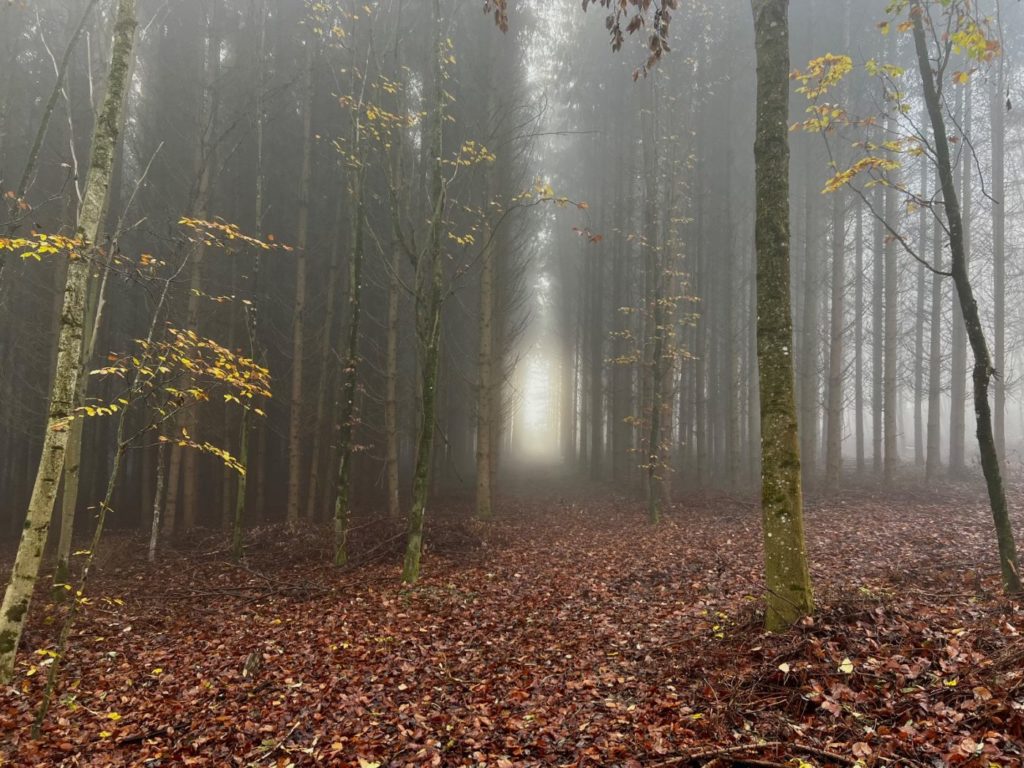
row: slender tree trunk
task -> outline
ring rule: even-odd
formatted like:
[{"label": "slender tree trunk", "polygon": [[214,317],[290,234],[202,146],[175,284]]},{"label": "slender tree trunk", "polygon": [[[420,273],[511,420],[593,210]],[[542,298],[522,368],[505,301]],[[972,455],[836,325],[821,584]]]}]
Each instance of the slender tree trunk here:
[{"label": "slender tree trunk", "polygon": [[800,333],[799,382],[799,402],[800,453],[803,484],[808,486],[816,481],[818,444],[819,385],[818,356],[819,316],[819,287],[820,280],[818,266],[820,258],[815,230],[818,226],[818,201],[821,196],[814,183],[810,171],[811,153],[805,154],[804,193],[804,253],[802,325]]},{"label": "slender tree trunk", "polygon": [[1021,592],[1019,564],[992,427],[992,417],[988,397],[988,390],[993,374],[993,367],[968,272],[964,225],[952,169],[946,126],[930,60],[922,15],[926,12],[919,0],[912,0],[913,6],[911,14],[919,72],[922,80],[925,102],[932,126],[936,160],[941,186],[949,236],[952,274],[960,304],[966,332],[974,358],[973,382],[978,445],[996,530],[1003,584],[1007,593],[1016,594]]},{"label": "slender tree trunk", "polygon": [[400,262],[398,250],[392,252],[392,272],[388,284],[385,401],[384,407],[386,448],[385,452],[387,507],[389,520],[397,521],[401,515],[399,466],[398,383],[398,366],[400,306],[400,287],[398,273]]},{"label": "slender tree trunk", "polygon": [[324,319],[320,330],[321,340],[319,355],[319,376],[317,385],[315,419],[313,426],[313,440],[310,456],[310,473],[306,501],[306,518],[312,522],[321,518],[323,498],[320,479],[324,463],[323,440],[327,434],[334,434],[333,429],[327,429],[328,411],[327,393],[329,388],[336,306],[336,291],[340,271],[341,245],[343,238],[343,197],[339,194],[335,216],[334,235],[328,272]]},{"label": "slender tree trunk", "polygon": [[997,452],[1005,467],[1006,455],[1005,431],[1006,389],[1006,313],[1005,309],[1006,287],[1006,243],[1005,228],[1006,222],[1005,143],[1005,54],[997,57],[997,73],[990,95],[990,115],[992,171],[991,186],[992,210],[993,266],[995,400],[994,407],[994,436]]},{"label": "slender tree trunk", "polygon": [[789,155],[788,132],[789,98],[788,0],[752,0],[756,42],[757,72],[757,115],[755,149],[756,185],[756,240],[758,256],[758,357],[760,377],[762,454],[762,506],[766,568],[766,628],[770,631],[781,631],[814,609],[804,540],[799,442],[793,386],[792,335],[789,276]]},{"label": "slender tree trunk", "polygon": [[[916,293],[914,374],[914,443],[915,465],[922,468],[925,464],[924,421],[923,403],[925,398],[924,375],[925,360],[924,337],[925,313],[925,300],[927,289],[927,279],[925,266],[918,263]],[[928,210],[922,206],[919,221],[918,250],[922,256],[927,253],[928,221]],[[927,181],[927,165],[922,162],[921,179],[922,195],[926,189]]]},{"label": "slender tree trunk", "polygon": [[[951,475],[962,476],[966,469],[965,444],[966,373],[967,338],[964,320],[960,313],[954,312],[952,327],[949,433],[949,471]],[[954,186],[959,197],[962,190],[964,194],[963,231],[965,258],[969,260],[970,197],[969,192],[971,177],[969,152],[960,156],[960,163],[954,171]],[[963,120],[964,135],[969,135],[969,119],[962,114],[964,109],[970,114],[970,87],[958,89],[957,104],[958,117]]]},{"label": "slender tree trunk", "polygon": [[855,446],[857,473],[862,477],[866,470],[864,396],[864,361],[863,350],[864,328],[864,254],[863,211],[858,203],[856,210],[855,225],[855,316],[854,320],[855,346],[854,374]]},{"label": "slender tree trunk", "polygon": [[826,441],[826,488],[832,493],[839,488],[842,461],[843,399],[844,377],[845,279],[845,200],[841,192],[835,192],[832,201],[832,253],[830,338],[828,380],[827,430]]},{"label": "slender tree trunk", "polygon": [[[334,514],[335,549],[334,562],[338,567],[348,562],[347,544],[351,510],[353,443],[357,418],[357,388],[359,373],[359,352],[364,244],[365,206],[364,197],[365,161],[361,158],[352,170],[350,194],[352,198],[351,251],[349,262],[348,311],[347,323],[348,333],[339,396],[339,464]],[[360,115],[355,115],[353,151],[360,153],[362,144]]]},{"label": "slender tree trunk", "polygon": [[[941,410],[942,388],[941,384],[942,364],[942,301],[943,289],[942,276],[934,273],[931,278],[931,295],[929,341],[929,373],[928,396],[926,478],[930,481],[937,479],[941,466]],[[942,231],[940,221],[936,218],[933,224],[932,245],[932,264],[936,270],[942,270]]]},{"label": "slender tree trunk", "polygon": [[[898,285],[896,250],[897,243],[894,238],[886,238],[884,248],[884,315],[883,408],[884,459],[883,480],[887,485],[893,482],[899,459],[897,438],[898,434],[898,307],[897,303]],[[895,222],[897,217],[897,191],[887,187],[885,195],[885,218],[887,222]]]},{"label": "slender tree trunk", "polygon": [[[0,610],[0,683],[8,683],[13,675],[15,656],[30,604],[51,519],[69,433],[68,420],[71,416],[82,354],[85,296],[90,266],[83,254],[70,256],[58,340],[56,363],[42,453],[13,570]],[[118,0],[106,95],[95,125],[92,141],[92,154],[76,231],[83,250],[93,247],[98,233],[113,172],[115,150],[122,120],[123,106],[131,60],[136,22],[134,0]]]},{"label": "slender tree trunk", "polygon": [[312,108],[314,84],[314,44],[310,40],[307,44],[307,53],[302,100],[303,138],[303,151],[298,202],[299,212],[296,248],[296,282],[292,321],[292,365],[288,443],[288,494],[286,518],[289,527],[298,528],[302,495],[301,483],[303,454],[302,449],[303,386],[305,347],[305,321],[307,286],[307,254],[312,176]]},{"label": "slender tree trunk", "polygon": [[429,199],[431,211],[429,240],[427,253],[420,256],[417,266],[416,300],[417,310],[417,332],[420,349],[420,419],[406,549],[403,567],[403,582],[413,584],[419,579],[424,523],[430,487],[430,471],[434,438],[438,367],[440,355],[443,272],[444,267],[442,237],[446,201],[442,159],[444,118],[443,61],[446,55],[443,38],[440,0],[432,0],[432,75],[430,105],[429,157],[430,171]]},{"label": "slender tree trunk", "polygon": [[491,426],[492,408],[491,399],[492,391],[494,330],[493,325],[494,299],[494,262],[493,233],[488,232],[484,234],[487,239],[482,258],[479,292],[479,342],[478,355],[479,375],[477,399],[476,462],[476,515],[478,519],[489,520],[492,514],[491,467]]},{"label": "slender tree trunk", "polygon": [[157,448],[156,471],[156,486],[152,504],[152,518],[150,528],[150,536],[148,546],[148,563],[155,563],[161,522],[160,518],[165,487],[166,471],[166,458],[167,448],[166,444],[160,444]]},{"label": "slender tree trunk", "polygon": [[[255,101],[256,154],[255,183],[255,236],[262,241],[263,229],[265,175],[264,168],[265,97],[266,79],[266,33],[267,17],[266,0],[259,0],[255,7],[258,18],[256,22],[257,35]],[[253,414],[250,408],[245,408],[242,414],[239,439],[239,452],[246,455],[243,464],[246,471],[238,474],[232,528],[232,557],[236,560],[241,559],[243,546],[243,532],[248,501],[248,480],[252,472],[249,464]],[[260,248],[254,248],[251,300],[245,312],[251,359],[262,364],[265,358],[259,332],[261,293],[262,253]],[[263,500],[263,467],[265,460],[265,417],[260,420],[261,438],[258,443],[258,456],[254,473],[257,478],[256,518],[260,517]]]}]

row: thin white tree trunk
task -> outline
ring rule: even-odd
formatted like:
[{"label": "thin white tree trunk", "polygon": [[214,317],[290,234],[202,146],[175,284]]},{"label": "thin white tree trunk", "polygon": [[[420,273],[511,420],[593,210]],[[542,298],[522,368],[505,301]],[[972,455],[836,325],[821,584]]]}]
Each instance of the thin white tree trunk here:
[{"label": "thin white tree trunk", "polygon": [[94,129],[91,160],[77,230],[82,252],[70,258],[60,323],[56,363],[42,453],[11,579],[6,589],[0,613],[0,682],[9,682],[13,675],[15,656],[39,571],[43,549],[49,529],[70,430],[68,420],[71,415],[82,353],[85,298],[89,269],[85,255],[96,238],[112,177],[116,143],[120,128],[136,25],[134,0],[119,0],[105,100]]}]

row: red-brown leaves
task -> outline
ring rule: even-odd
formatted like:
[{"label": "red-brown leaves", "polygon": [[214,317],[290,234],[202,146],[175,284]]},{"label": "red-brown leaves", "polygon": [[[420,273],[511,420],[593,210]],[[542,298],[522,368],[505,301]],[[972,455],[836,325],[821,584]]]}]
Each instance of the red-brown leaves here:
[{"label": "red-brown leaves", "polygon": [[138,541],[118,540],[115,550],[139,555],[114,562],[97,581],[97,594],[124,599],[124,605],[99,600],[87,609],[66,660],[66,677],[40,743],[27,735],[44,675],[27,673],[46,658],[30,652],[52,645],[55,607],[32,622],[15,689],[0,691],[0,758],[13,765],[238,765],[651,766],[677,755],[706,755],[678,765],[705,765],[718,749],[746,746],[741,758],[785,765],[794,757],[821,768],[860,760],[865,765],[1020,765],[1024,684],[1020,606],[1001,599],[983,499],[947,494],[948,499],[861,497],[808,506],[809,549],[822,611],[785,636],[765,636],[760,629],[761,555],[757,509],[726,499],[695,500],[672,509],[664,526],[648,527],[637,505],[608,497],[562,502],[503,500],[500,521],[488,527],[464,522],[469,511],[448,506],[429,533],[423,585],[409,592],[399,586],[396,559],[341,572],[325,568],[312,532],[300,547],[279,531],[265,531],[247,570],[224,563],[214,537],[150,570]]}]

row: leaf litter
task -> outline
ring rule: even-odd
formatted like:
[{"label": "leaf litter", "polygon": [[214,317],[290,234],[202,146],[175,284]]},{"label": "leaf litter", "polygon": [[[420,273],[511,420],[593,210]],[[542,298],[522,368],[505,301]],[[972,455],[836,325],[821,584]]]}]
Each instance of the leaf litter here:
[{"label": "leaf litter", "polygon": [[[29,735],[62,610],[40,593],[13,685],[0,691],[0,765],[470,766],[860,766],[1021,766],[1024,737],[1024,617],[1019,603],[1000,596],[991,526],[983,498],[962,489],[892,495],[862,491],[808,503],[807,526],[818,613],[785,635],[767,635],[760,629],[762,554],[757,506],[721,496],[695,497],[673,507],[660,527],[646,525],[640,505],[614,495],[503,500],[499,519],[488,526],[471,523],[465,501],[442,504],[432,526],[423,581],[412,591],[401,587],[393,550],[342,572],[325,566],[315,533],[294,542],[271,531],[255,532],[246,564],[232,565],[210,536],[147,566],[140,542],[127,536],[107,542],[112,553],[75,630],[55,704],[39,741]],[[1024,507],[1024,494],[1016,490],[1013,507]]]}]

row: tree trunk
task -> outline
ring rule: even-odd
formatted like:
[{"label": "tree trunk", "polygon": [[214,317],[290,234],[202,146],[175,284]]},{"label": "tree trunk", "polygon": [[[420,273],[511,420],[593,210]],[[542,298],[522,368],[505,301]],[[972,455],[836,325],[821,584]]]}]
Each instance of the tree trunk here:
[{"label": "tree trunk", "polygon": [[[884,342],[883,381],[884,453],[883,482],[888,485],[893,482],[899,459],[897,438],[898,434],[898,307],[897,301],[898,287],[896,240],[889,236],[884,243]],[[885,191],[885,220],[893,224],[897,218],[897,191],[888,186]],[[894,129],[890,126],[888,134]]]},{"label": "tree trunk", "polygon": [[148,546],[148,560],[151,564],[155,562],[161,522],[160,518],[162,506],[166,475],[166,456],[167,448],[166,444],[160,444],[157,448],[156,471],[156,486],[152,504],[152,518],[150,528],[150,536]]},{"label": "tree trunk", "polygon": [[[929,368],[926,465],[926,479],[930,481],[937,479],[941,466],[942,335],[942,313],[943,280],[941,275],[933,274],[931,278],[931,295],[929,341]],[[940,222],[936,217],[933,225],[932,244],[932,263],[935,269],[942,270],[942,230]]]},{"label": "tree trunk", "polygon": [[[914,323],[915,333],[914,376],[914,449],[915,465],[922,468],[925,464],[924,419],[923,403],[925,398],[924,376],[925,358],[924,340],[925,300],[927,288],[927,271],[923,264],[918,264],[916,291],[916,309]],[[928,221],[928,209],[922,205],[919,215],[918,251],[923,256],[927,253]],[[921,163],[921,189],[923,195],[927,187],[927,164]]]},{"label": "tree trunk", "polygon": [[492,456],[491,421],[493,411],[491,401],[492,391],[494,331],[493,324],[494,302],[494,261],[493,232],[485,232],[486,244],[483,250],[479,291],[479,346],[478,351],[479,373],[477,400],[476,471],[476,517],[481,520],[489,520],[492,514],[491,467]]},{"label": "tree trunk", "polygon": [[974,358],[973,383],[978,445],[996,530],[1003,584],[1006,593],[1017,594],[1021,592],[1019,565],[992,427],[992,417],[988,399],[988,391],[993,372],[987,344],[967,268],[967,256],[964,227],[952,168],[946,127],[931,65],[922,16],[925,11],[920,0],[913,0],[912,16],[915,45],[925,101],[932,127],[936,161],[941,185],[949,235],[952,273],[968,338]]},{"label": "tree trunk", "polygon": [[432,84],[429,153],[430,173],[429,198],[431,210],[429,243],[427,253],[418,257],[416,286],[417,332],[420,350],[420,420],[406,548],[403,567],[403,583],[414,584],[419,578],[424,523],[430,486],[430,470],[434,438],[437,382],[440,353],[443,274],[444,267],[442,233],[446,203],[442,160],[444,119],[443,62],[446,53],[443,40],[440,0],[432,0]]},{"label": "tree trunk", "polygon": [[814,232],[818,225],[818,207],[816,203],[821,196],[813,181],[810,169],[812,152],[808,151],[805,155],[804,192],[804,264],[802,292],[803,296],[802,321],[800,330],[799,383],[799,408],[800,452],[803,484],[809,486],[816,481],[818,441],[819,387],[818,352],[819,318],[819,278],[818,265],[820,257]]},{"label": "tree trunk", "polygon": [[854,320],[855,344],[854,378],[855,390],[854,396],[855,424],[855,446],[857,473],[862,476],[866,468],[865,443],[864,392],[864,361],[863,350],[864,328],[864,283],[863,260],[864,253],[863,212],[859,204],[856,209],[855,228],[855,316]]},{"label": "tree trunk", "polygon": [[[966,370],[967,341],[964,320],[961,314],[954,312],[952,326],[949,432],[949,453],[948,462],[950,475],[962,476],[966,469],[965,446]],[[954,173],[954,188],[959,196],[961,189],[966,195],[971,182],[969,153],[962,153],[960,163]],[[966,197],[964,201],[963,237],[965,259],[969,259],[970,200]],[[970,97],[969,86],[958,90],[958,111],[963,110],[963,99],[967,101],[966,109],[970,113]],[[969,131],[968,120],[962,117],[964,134]]]},{"label": "tree trunk", "polygon": [[303,137],[303,153],[298,202],[299,212],[296,248],[296,282],[292,321],[292,367],[288,443],[288,494],[286,518],[288,526],[294,528],[298,527],[300,517],[302,464],[302,420],[305,329],[305,310],[307,290],[306,271],[312,173],[312,121],[314,46],[313,41],[308,41],[302,101]]},{"label": "tree trunk", "polygon": [[841,475],[842,455],[844,361],[844,346],[843,341],[845,322],[844,312],[845,284],[845,212],[843,195],[837,191],[832,198],[832,262],[830,312],[830,332],[826,450],[826,489],[831,492],[838,490]]},{"label": "tree trunk", "polygon": [[799,440],[795,406],[789,276],[789,156],[788,133],[789,98],[788,0],[752,0],[756,40],[757,74],[757,115],[755,149],[756,185],[756,241],[758,257],[758,358],[760,377],[762,453],[762,510],[764,531],[766,594],[766,628],[770,631],[783,630],[814,609],[804,541]]},{"label": "tree trunk", "polygon": [[[14,566],[0,612],[0,683],[8,683],[13,675],[15,656],[30,604],[52,515],[69,432],[68,420],[71,416],[82,354],[85,296],[90,264],[83,256],[72,256],[69,261],[60,323],[55,370],[42,453]],[[118,0],[106,95],[94,128],[91,157],[82,205],[76,229],[83,249],[91,248],[97,237],[113,172],[116,143],[120,128],[136,24],[134,0]]]},{"label": "tree trunk", "polygon": [[[352,198],[351,253],[349,262],[348,311],[347,323],[348,333],[338,401],[339,461],[334,514],[334,562],[336,566],[346,565],[348,558],[347,544],[351,510],[353,441],[357,417],[356,403],[359,368],[359,352],[364,244],[365,209],[364,197],[365,163],[361,158],[352,168],[350,193]],[[354,116],[353,152],[360,154],[362,143],[360,114]]]},{"label": "tree trunk", "polygon": [[320,480],[324,462],[323,451],[323,441],[325,436],[334,434],[333,425],[329,425],[327,395],[331,378],[333,339],[336,306],[336,291],[340,269],[340,259],[343,228],[343,197],[339,194],[335,217],[334,233],[327,279],[327,289],[324,319],[320,330],[321,342],[319,353],[319,377],[317,387],[313,442],[310,454],[310,472],[306,500],[306,518],[312,522],[321,519],[323,496]]},{"label": "tree trunk", "polygon": [[994,415],[994,436],[997,452],[1001,461],[1006,462],[1005,427],[1006,389],[1006,356],[1005,343],[1006,321],[1005,303],[1006,291],[1006,239],[1005,235],[1006,213],[1005,202],[1006,192],[1004,160],[1005,150],[1005,54],[997,57],[997,69],[996,78],[990,94],[990,109],[992,176],[991,180],[993,257],[994,343],[995,392]]}]

